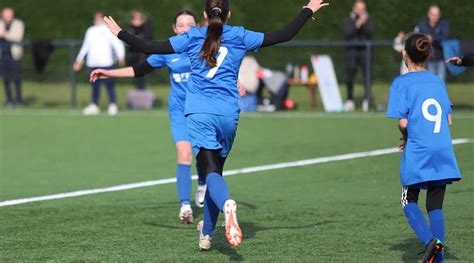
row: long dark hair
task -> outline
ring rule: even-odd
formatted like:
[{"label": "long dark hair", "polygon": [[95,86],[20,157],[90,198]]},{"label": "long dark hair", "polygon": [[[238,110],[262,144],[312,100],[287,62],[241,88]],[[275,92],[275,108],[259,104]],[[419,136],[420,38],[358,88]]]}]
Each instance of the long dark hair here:
[{"label": "long dark hair", "polygon": [[227,22],[228,16],[230,9],[230,4],[229,0],[206,0],[205,11],[208,17],[209,25],[207,31],[206,38],[200,53],[200,58],[206,60],[206,65],[212,68],[217,66],[217,60],[216,56],[220,48],[222,39],[223,29],[224,24]]},{"label": "long dark hair", "polygon": [[432,51],[433,46],[432,42],[426,35],[418,33],[414,33],[409,36],[406,41],[405,46],[405,50],[408,56],[412,62],[418,65],[423,64],[430,58]]},{"label": "long dark hair", "polygon": [[178,12],[176,16],[175,15],[174,24],[175,26],[177,22],[179,17],[183,15],[187,15],[193,17],[196,22],[197,22],[197,17],[195,13],[189,10],[183,10],[179,12]]}]

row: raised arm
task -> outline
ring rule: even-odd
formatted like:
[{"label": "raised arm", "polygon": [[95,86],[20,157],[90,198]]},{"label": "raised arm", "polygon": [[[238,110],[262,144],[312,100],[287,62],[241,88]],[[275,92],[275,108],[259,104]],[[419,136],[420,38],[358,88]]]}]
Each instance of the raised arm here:
[{"label": "raised arm", "polygon": [[305,24],[313,15],[315,13],[321,8],[330,5],[322,0],[311,0],[304,8],[295,19],[289,23],[286,27],[280,30],[269,33],[265,33],[263,43],[261,47],[265,47],[275,45],[281,43],[287,42],[294,38],[296,35]]},{"label": "raised arm", "polygon": [[171,54],[175,53],[171,44],[169,41],[147,41],[125,31],[118,25],[112,17],[104,17],[104,21],[106,25],[113,34],[128,44],[134,47],[143,53],[148,54]]}]

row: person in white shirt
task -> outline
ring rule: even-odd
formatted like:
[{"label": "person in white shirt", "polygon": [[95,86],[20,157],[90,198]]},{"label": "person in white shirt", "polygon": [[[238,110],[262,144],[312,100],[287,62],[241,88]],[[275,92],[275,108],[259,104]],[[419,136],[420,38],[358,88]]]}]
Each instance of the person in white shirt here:
[{"label": "person in white shirt", "polygon": [[[94,16],[94,25],[88,28],[85,35],[84,41],[73,67],[76,72],[81,70],[85,57],[86,59],[86,64],[90,72],[98,68],[107,69],[112,69],[118,59],[120,67],[124,65],[125,52],[125,48],[123,43],[111,33],[105,25],[103,21],[105,14],[101,12],[96,12]],[[118,108],[116,103],[115,82],[113,78],[98,81],[92,84],[92,103],[83,110],[83,115],[95,115],[100,113],[99,103],[101,82],[105,84],[107,88],[109,99],[108,114],[112,116],[118,114]]]}]

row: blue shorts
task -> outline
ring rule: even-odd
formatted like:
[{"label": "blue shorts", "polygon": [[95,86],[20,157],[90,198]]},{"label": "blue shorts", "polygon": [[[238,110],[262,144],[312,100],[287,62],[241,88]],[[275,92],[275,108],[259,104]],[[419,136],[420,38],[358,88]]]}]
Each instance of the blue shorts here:
[{"label": "blue shorts", "polygon": [[238,120],[238,118],[227,116],[223,116],[211,114],[204,114],[198,113],[196,114],[191,114],[186,117],[188,134],[192,144],[194,153],[197,156],[201,148],[212,150],[220,150],[220,155],[223,157],[227,157],[230,152],[236,135]]},{"label": "blue shorts", "polygon": [[174,109],[170,108],[169,111],[170,126],[171,132],[173,138],[174,144],[181,141],[190,142],[190,139],[187,133],[186,122],[186,118],[184,115],[184,109],[180,110],[181,109]]},{"label": "blue shorts", "polygon": [[454,182],[460,180],[458,179],[443,179],[445,180],[440,180],[425,182],[415,184],[407,186],[406,187],[414,188],[419,189],[423,189],[425,190],[431,187],[439,186],[443,186],[451,184]]}]

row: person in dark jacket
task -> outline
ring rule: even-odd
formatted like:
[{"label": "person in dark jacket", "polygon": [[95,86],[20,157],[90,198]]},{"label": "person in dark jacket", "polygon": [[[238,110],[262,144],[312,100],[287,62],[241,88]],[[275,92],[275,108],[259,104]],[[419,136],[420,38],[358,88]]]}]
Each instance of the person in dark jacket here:
[{"label": "person in dark jacket", "polygon": [[0,21],[0,62],[1,68],[0,68],[3,78],[5,97],[5,107],[13,107],[14,103],[10,85],[14,82],[16,96],[15,105],[18,107],[22,105],[22,94],[21,71],[21,61],[23,54],[23,46],[19,43],[23,41],[25,27],[22,20],[15,18],[15,14],[12,8],[7,7],[2,9]]},{"label": "person in dark jacket", "polygon": [[459,57],[453,57],[446,60],[446,63],[450,63],[457,66],[463,66],[467,67],[474,66],[474,54],[468,54],[470,55],[465,55],[465,56],[461,58]]},{"label": "person in dark jacket", "polygon": [[[346,82],[347,86],[347,100],[344,106],[346,112],[355,111],[354,94],[354,83],[356,76],[358,67],[362,68],[364,75],[364,85],[365,91],[362,106],[363,111],[366,112],[369,110],[369,105],[371,94],[371,80],[367,78],[366,65],[366,55],[367,49],[364,47],[347,47],[345,57],[345,65],[347,78]],[[372,18],[367,11],[367,6],[364,0],[355,0],[352,11],[349,16],[345,19],[343,31],[345,40],[359,42],[372,40],[374,29],[374,23]]]},{"label": "person in dark jacket", "polygon": [[[131,17],[130,23],[128,29],[129,32],[145,40],[153,40],[153,30],[151,24],[146,15],[141,12],[137,11],[133,11]],[[146,55],[136,49],[137,48],[130,47],[126,57],[128,66],[133,66],[138,65],[143,63],[147,57]],[[134,78],[134,83],[136,88],[141,90],[145,89],[145,77],[140,77],[138,78]]]},{"label": "person in dark jacket", "polygon": [[427,63],[427,69],[439,77],[444,81],[446,80],[446,67],[444,61],[442,42],[448,38],[450,34],[450,26],[447,20],[442,19],[440,6],[436,5],[431,5],[428,10],[427,15],[427,19],[421,22],[415,27],[414,32],[417,33],[421,33],[429,36],[433,42],[433,52],[431,57]]}]

